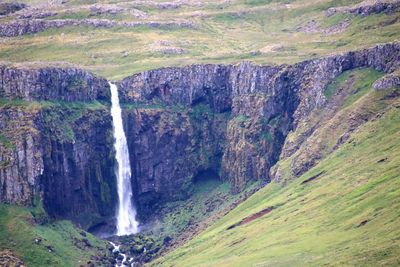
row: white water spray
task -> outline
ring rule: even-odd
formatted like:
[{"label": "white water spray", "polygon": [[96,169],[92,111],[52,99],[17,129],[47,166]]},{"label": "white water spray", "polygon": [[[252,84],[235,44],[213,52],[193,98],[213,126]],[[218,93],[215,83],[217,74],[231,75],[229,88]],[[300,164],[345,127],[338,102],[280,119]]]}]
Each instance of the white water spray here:
[{"label": "white water spray", "polygon": [[117,163],[116,170],[118,196],[117,221],[117,236],[133,234],[138,232],[138,221],[136,221],[136,211],[133,205],[132,201],[131,172],[127,143],[122,121],[121,110],[119,103],[118,90],[115,84],[110,83],[112,107],[111,108],[111,113],[113,121],[114,137],[114,146],[116,153],[116,159]]}]

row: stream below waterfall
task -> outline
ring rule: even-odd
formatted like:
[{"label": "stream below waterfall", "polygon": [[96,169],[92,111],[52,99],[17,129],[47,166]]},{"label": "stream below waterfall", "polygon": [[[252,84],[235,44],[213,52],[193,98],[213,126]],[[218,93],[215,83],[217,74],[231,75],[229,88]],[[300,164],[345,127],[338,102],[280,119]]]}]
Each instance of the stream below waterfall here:
[{"label": "stream below waterfall", "polygon": [[110,241],[109,243],[113,246],[113,248],[112,252],[115,258],[116,262],[115,267],[125,266],[129,266],[133,267],[135,263],[132,258],[127,257],[126,254],[125,254],[120,251],[120,245],[116,245],[115,243]]}]

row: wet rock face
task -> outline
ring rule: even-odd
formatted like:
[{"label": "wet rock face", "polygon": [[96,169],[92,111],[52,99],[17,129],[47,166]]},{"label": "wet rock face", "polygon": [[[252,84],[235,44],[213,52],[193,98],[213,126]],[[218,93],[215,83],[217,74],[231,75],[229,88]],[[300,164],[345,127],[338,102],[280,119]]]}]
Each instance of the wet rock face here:
[{"label": "wet rock face", "polygon": [[35,126],[34,121],[38,114],[35,110],[28,112],[12,107],[0,107],[0,127],[1,131],[0,154],[0,202],[15,203],[23,205],[31,205],[33,202],[33,195],[39,190],[39,183],[38,179],[43,171],[43,159],[41,158],[40,143],[41,139],[39,130]]},{"label": "wet rock face", "polygon": [[225,137],[226,121],[221,114],[214,114],[209,107],[199,106],[189,110],[153,109],[125,110],[125,129],[127,136],[132,168],[132,176],[134,183],[135,199],[138,205],[140,215],[144,217],[151,215],[152,207],[160,203],[187,198],[191,193],[193,177],[201,170],[212,170],[217,173],[220,167],[222,151],[225,143]]},{"label": "wet rock face", "polygon": [[[266,67],[254,66],[248,63],[244,63],[237,66],[213,65],[195,65],[182,68],[167,68],[145,72],[125,79],[119,84],[121,101],[144,105],[157,104],[164,108],[181,107],[186,111],[178,113],[183,119],[171,127],[168,137],[164,133],[167,123],[158,129],[153,129],[153,137],[139,143],[147,145],[149,139],[153,142],[166,138],[164,144],[157,144],[155,151],[171,150],[161,154],[160,159],[152,161],[159,155],[150,156],[141,154],[132,159],[134,169],[141,169],[136,174],[136,182],[147,186],[137,187],[139,195],[149,191],[154,195],[172,196],[180,188],[187,188],[197,172],[210,168],[221,175],[222,179],[231,181],[234,191],[239,191],[252,179],[268,179],[268,171],[279,155],[279,145],[290,126],[290,117],[293,112],[296,101],[293,92],[287,89],[287,72],[284,67]],[[204,112],[212,118],[209,124],[200,127],[192,119],[186,120],[201,106],[207,107],[210,112]],[[147,177],[154,177],[152,166],[160,166],[161,170],[159,183]],[[211,167],[207,164],[199,164],[197,153],[216,163]],[[142,157],[146,157],[147,165],[142,165]],[[203,113],[199,121],[207,121]],[[214,149],[205,149],[206,143]],[[176,140],[181,147],[172,145]],[[172,192],[165,194],[160,192],[164,190]],[[133,119],[127,118],[128,126]],[[175,163],[178,158],[181,165]],[[285,125],[277,127],[280,122]],[[127,134],[129,140],[131,130]],[[131,138],[137,141],[137,136]],[[181,136],[185,132],[189,133]]]},{"label": "wet rock face", "polygon": [[38,100],[51,100],[74,101],[85,101],[100,100],[109,101],[110,97],[109,87],[107,81],[81,69],[73,68],[39,67],[35,68],[0,66],[0,96],[9,99],[21,99],[29,101]]},{"label": "wet rock face", "polygon": [[[108,110],[84,111],[79,115],[75,113],[68,114],[69,110],[64,110],[60,115],[60,110],[49,109],[43,111],[38,123],[42,133],[41,144],[43,164],[43,173],[39,178],[46,210],[52,216],[71,219],[85,228],[101,222],[105,218],[113,215],[117,198],[115,190],[114,157],[112,133],[112,120]],[[80,116],[69,125],[73,136],[66,136],[56,130],[65,130],[54,125],[62,124],[66,116],[71,117]]]},{"label": "wet rock face", "polygon": [[74,121],[67,124],[64,120],[72,120],[77,114],[68,109],[56,108],[50,108],[31,110],[19,107],[1,107],[0,112],[0,121],[3,139],[0,145],[0,201],[6,203],[13,203],[23,205],[33,205],[35,200],[42,199],[46,210],[51,216],[71,219],[85,228],[98,222],[101,218],[112,215],[115,207],[116,196],[115,192],[115,177],[113,168],[114,162],[112,143],[112,127],[111,118],[108,110],[92,112],[84,111],[82,115]]},{"label": "wet rock face", "polygon": [[119,88],[121,92],[120,97],[122,102],[149,103],[160,101],[168,105],[177,105],[179,104],[188,106],[203,102],[211,106],[211,108],[217,112],[229,111],[232,105],[231,96],[231,87],[229,83],[230,66],[210,65],[193,65],[181,68],[164,68],[152,71],[147,71],[127,78],[121,81]]}]

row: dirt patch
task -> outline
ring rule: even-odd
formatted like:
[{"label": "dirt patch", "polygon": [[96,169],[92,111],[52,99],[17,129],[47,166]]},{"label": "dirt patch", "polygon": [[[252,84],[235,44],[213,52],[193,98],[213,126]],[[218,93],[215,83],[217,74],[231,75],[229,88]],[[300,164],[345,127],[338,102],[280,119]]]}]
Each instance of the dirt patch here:
[{"label": "dirt patch", "polygon": [[345,31],[350,25],[350,20],[344,20],[340,22],[339,23],[328,28],[326,28],[322,30],[323,34],[328,36],[331,35],[338,34]]},{"label": "dirt patch", "polygon": [[270,213],[274,208],[275,207],[271,206],[264,209],[243,219],[237,223],[234,224],[228,227],[227,230],[230,230],[238,226],[240,226],[249,223],[254,220],[263,216],[266,214]]},{"label": "dirt patch", "polygon": [[240,239],[235,241],[230,244],[229,247],[232,247],[244,241],[246,238],[242,238]]},{"label": "dirt patch", "polygon": [[301,184],[305,184],[318,178],[327,171],[322,171],[317,174],[313,176],[312,176],[309,178],[303,181]]},{"label": "dirt patch", "polygon": [[361,222],[357,227],[358,228],[365,225],[370,221],[367,220],[365,220]]},{"label": "dirt patch", "polygon": [[25,267],[24,263],[18,258],[15,255],[12,251],[8,250],[2,250],[4,251],[0,251],[0,266],[12,266],[21,267]]},{"label": "dirt patch", "polygon": [[349,27],[351,22],[347,19],[340,22],[327,28],[321,28],[321,27],[317,21],[313,20],[312,20],[308,22],[304,25],[297,28],[296,31],[300,32],[309,33],[320,33],[326,36],[337,34],[343,32]]},{"label": "dirt patch", "polygon": [[382,163],[388,160],[388,158],[385,158],[378,160],[377,163]]}]

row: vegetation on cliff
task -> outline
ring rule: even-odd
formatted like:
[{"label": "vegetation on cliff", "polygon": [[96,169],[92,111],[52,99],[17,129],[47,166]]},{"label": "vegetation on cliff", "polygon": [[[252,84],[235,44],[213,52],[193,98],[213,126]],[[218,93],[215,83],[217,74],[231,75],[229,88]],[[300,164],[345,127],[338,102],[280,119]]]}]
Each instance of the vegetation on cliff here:
[{"label": "vegetation on cliff", "polygon": [[[353,132],[345,143],[333,153],[325,156],[321,162],[294,181],[279,183],[273,182],[256,193],[231,212],[187,244],[149,265],[152,266],[248,266],[252,265],[296,266],[300,265],[315,266],[328,265],[375,266],[379,265],[392,266],[399,266],[399,219],[398,215],[400,191],[399,177],[400,169],[400,114],[399,89],[394,89],[384,92],[371,91],[346,108],[349,113],[363,105],[374,114],[372,119]],[[335,128],[353,118],[347,116]],[[269,208],[269,212],[258,213]],[[376,106],[385,107],[377,110]],[[243,219],[244,223],[238,224]]]}]

